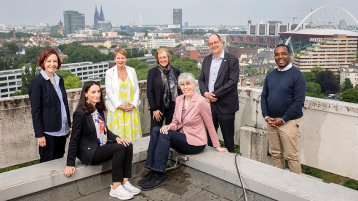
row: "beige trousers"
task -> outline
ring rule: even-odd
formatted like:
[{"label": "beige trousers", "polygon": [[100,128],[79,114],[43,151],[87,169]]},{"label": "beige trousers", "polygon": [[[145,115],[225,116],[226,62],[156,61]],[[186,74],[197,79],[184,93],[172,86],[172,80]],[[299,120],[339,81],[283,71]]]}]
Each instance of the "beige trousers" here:
[{"label": "beige trousers", "polygon": [[300,155],[298,149],[298,142],[300,135],[302,132],[303,121],[302,116],[301,118],[293,120],[288,121],[281,126],[276,128],[271,126],[267,123],[267,130],[269,137],[269,141],[270,151],[272,155],[273,161],[273,165],[278,168],[285,169],[285,157],[288,162],[288,164],[290,171],[299,174],[301,173]]}]

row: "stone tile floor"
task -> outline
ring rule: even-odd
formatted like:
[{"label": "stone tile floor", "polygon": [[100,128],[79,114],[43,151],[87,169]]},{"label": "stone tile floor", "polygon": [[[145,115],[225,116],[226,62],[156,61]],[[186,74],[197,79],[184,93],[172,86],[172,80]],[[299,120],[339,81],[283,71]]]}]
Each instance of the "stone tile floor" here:
[{"label": "stone tile floor", "polygon": [[[204,181],[199,181],[195,178],[196,182],[193,183],[193,179],[190,172],[183,172],[183,168],[179,168],[170,171],[166,173],[167,179],[167,184],[156,189],[149,191],[143,191],[132,199],[130,200],[137,201],[174,201],[178,200],[195,201],[219,201],[232,200],[223,197],[207,190],[200,184]],[[75,201],[94,201],[103,200],[114,201],[119,199],[109,197],[109,188],[104,190],[98,191],[89,195],[83,196]],[[137,177],[131,181],[133,185],[137,185],[138,180],[142,177]],[[200,175],[195,175],[196,177]]]}]

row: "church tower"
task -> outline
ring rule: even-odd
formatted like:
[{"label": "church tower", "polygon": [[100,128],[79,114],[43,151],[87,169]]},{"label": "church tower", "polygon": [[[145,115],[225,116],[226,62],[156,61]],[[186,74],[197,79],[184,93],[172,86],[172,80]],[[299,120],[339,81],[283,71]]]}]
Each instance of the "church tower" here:
[{"label": "church tower", "polygon": [[99,14],[98,13],[97,6],[95,7],[94,22],[94,29],[97,30],[98,28]]},{"label": "church tower", "polygon": [[105,21],[104,14],[102,9],[102,5],[101,7],[99,19],[99,21]]}]

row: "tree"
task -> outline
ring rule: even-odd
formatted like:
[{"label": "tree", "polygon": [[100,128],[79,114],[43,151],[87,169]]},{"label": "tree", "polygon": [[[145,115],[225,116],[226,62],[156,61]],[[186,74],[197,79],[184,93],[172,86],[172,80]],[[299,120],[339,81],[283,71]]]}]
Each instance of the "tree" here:
[{"label": "tree", "polygon": [[0,72],[2,70],[6,70],[10,69],[11,63],[9,61],[5,60],[3,60],[0,56]]},{"label": "tree", "polygon": [[327,95],[328,94],[332,94],[337,93],[339,89],[339,85],[335,76],[332,71],[326,70],[327,71],[322,71],[317,73],[317,81],[321,86],[322,92]]},{"label": "tree", "polygon": [[256,75],[257,71],[256,67],[252,65],[249,65],[245,67],[243,71],[244,75],[248,76],[249,77]]},{"label": "tree", "polygon": [[57,69],[56,74],[60,76],[64,79],[64,84],[66,91],[67,89],[80,88],[82,85],[81,80],[76,75],[72,75],[70,70],[58,70]]},{"label": "tree", "polygon": [[63,78],[67,78],[65,77],[71,76],[71,71],[69,70],[57,70],[56,73],[58,75],[62,77]]},{"label": "tree", "polygon": [[353,88],[353,84],[352,84],[350,79],[349,78],[345,78],[345,80],[342,87],[342,91],[344,91],[348,89]]},{"label": "tree", "polygon": [[136,70],[138,80],[147,80],[148,72],[150,69],[154,67],[153,65],[152,67],[150,67],[142,69]]},{"label": "tree", "polygon": [[127,58],[130,58],[143,57],[145,53],[144,54],[144,50],[140,50],[137,48],[129,48],[131,49],[126,49],[127,53]]},{"label": "tree", "polygon": [[100,85],[105,85],[105,77],[103,77],[100,81]]},{"label": "tree", "polygon": [[318,77],[317,76],[318,73],[323,71],[323,68],[317,66],[313,68],[312,67],[311,71],[314,75],[314,77]]},{"label": "tree", "polygon": [[312,72],[303,72],[303,74],[305,78],[306,82],[316,82],[316,75]]},{"label": "tree", "polygon": [[39,71],[36,67],[36,65],[32,65],[30,66],[26,66],[25,69],[24,73],[22,73],[21,80],[22,78],[22,82],[21,95],[29,94],[28,93],[29,87],[32,79],[39,73]]},{"label": "tree", "polygon": [[75,75],[71,75],[65,78],[64,79],[64,85],[66,90],[68,89],[81,88],[82,86],[82,84],[80,78]]},{"label": "tree", "polygon": [[325,95],[321,93],[320,94],[312,93],[306,93],[306,96],[318,98],[325,98]]},{"label": "tree", "polygon": [[147,64],[146,63],[141,61],[137,59],[128,59],[126,65],[133,67],[137,72],[138,70],[147,68]]},{"label": "tree", "polygon": [[54,33],[49,35],[51,36],[49,37],[60,38],[64,38],[64,36],[62,34],[58,33]]},{"label": "tree", "polygon": [[9,42],[5,42],[4,41],[3,46],[6,50],[6,53],[12,55],[14,55],[19,51],[19,47],[15,44],[17,43]]},{"label": "tree", "polygon": [[181,73],[185,72],[189,72],[193,74],[196,79],[198,79],[200,74],[200,70],[197,65],[197,62],[189,58],[185,58],[182,60],[178,59],[171,62],[171,65],[179,69]]},{"label": "tree", "polygon": [[306,92],[309,93],[321,94],[321,88],[320,84],[313,82],[307,82],[306,87]]},{"label": "tree", "polygon": [[343,92],[340,98],[340,100],[347,102],[356,103],[358,103],[358,89],[356,88],[350,88],[352,89],[348,89]]},{"label": "tree", "polygon": [[37,65],[38,61],[38,59],[40,55],[43,50],[51,48],[48,46],[45,47],[32,47],[28,48],[25,50],[25,54],[21,59],[22,63],[30,63],[34,65]]},{"label": "tree", "polygon": [[321,89],[321,88],[320,84],[313,82],[307,82],[306,85],[306,96],[314,97],[319,98],[325,98],[324,94],[322,94]]},{"label": "tree", "polygon": [[65,59],[64,59],[63,63],[71,63],[88,61],[97,62],[104,61],[108,60],[108,55],[100,53],[100,51],[96,48],[92,46],[86,46],[82,45],[77,42],[72,42],[74,43],[67,44],[63,44],[58,46],[64,54],[65,54],[69,56]]}]

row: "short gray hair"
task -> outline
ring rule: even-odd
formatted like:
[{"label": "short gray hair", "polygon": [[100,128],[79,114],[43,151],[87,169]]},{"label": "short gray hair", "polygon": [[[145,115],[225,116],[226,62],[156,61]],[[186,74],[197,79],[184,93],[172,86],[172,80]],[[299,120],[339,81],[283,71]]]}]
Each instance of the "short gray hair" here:
[{"label": "short gray hair", "polygon": [[185,73],[181,73],[178,78],[178,83],[180,86],[183,82],[196,83],[196,80],[193,74],[188,72],[183,72]]}]

